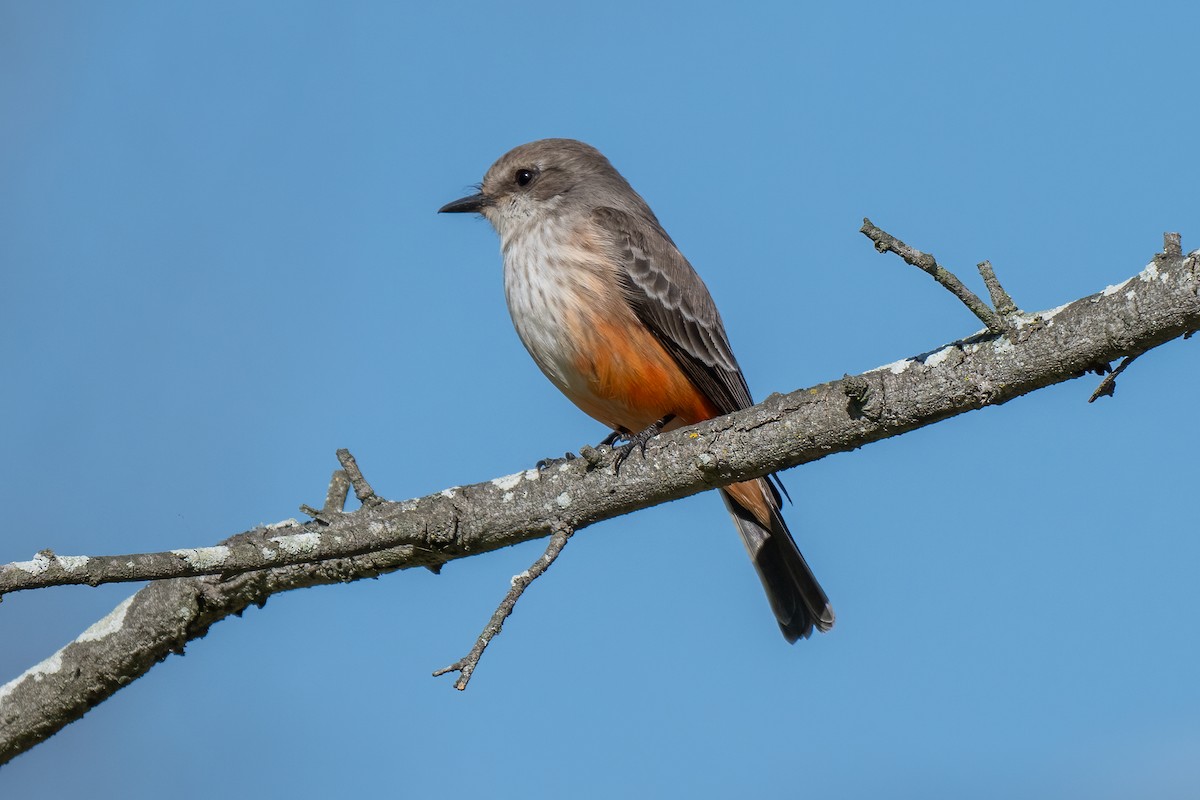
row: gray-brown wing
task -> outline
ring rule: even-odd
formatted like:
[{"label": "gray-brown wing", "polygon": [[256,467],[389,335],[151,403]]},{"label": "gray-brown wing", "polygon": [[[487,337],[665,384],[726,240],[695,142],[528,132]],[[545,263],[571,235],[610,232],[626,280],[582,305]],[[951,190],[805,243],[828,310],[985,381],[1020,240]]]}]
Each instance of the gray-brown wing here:
[{"label": "gray-brown wing", "polygon": [[627,301],[639,319],[654,333],[697,387],[725,414],[753,405],[748,387],[731,349],[717,309],[704,283],[656,221],[608,207],[601,207],[592,211],[593,221],[604,234],[612,256],[622,263],[622,287]]}]

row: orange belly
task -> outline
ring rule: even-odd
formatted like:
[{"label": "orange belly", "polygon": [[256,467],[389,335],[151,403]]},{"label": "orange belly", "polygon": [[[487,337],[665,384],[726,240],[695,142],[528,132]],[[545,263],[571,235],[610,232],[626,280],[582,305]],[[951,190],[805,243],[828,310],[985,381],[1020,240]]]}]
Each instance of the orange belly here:
[{"label": "orange belly", "polygon": [[[568,397],[586,413],[611,428],[636,434],[669,415],[676,417],[665,429],[680,427],[718,416],[718,410],[694,385],[658,340],[642,326],[599,324],[592,327],[593,340],[587,352],[578,356],[574,362],[590,390],[585,396],[567,391]],[[770,506],[767,492],[760,479],[728,485],[725,489],[766,527],[770,527]]]},{"label": "orange belly", "polygon": [[576,352],[572,365],[582,379],[566,391],[567,396],[586,413],[612,429],[637,433],[671,414],[676,419],[668,428],[690,424],[717,416],[717,410],[693,384],[658,339],[630,314],[630,319],[605,320],[591,319],[587,330],[578,332],[587,344]]},{"label": "orange belly", "polygon": [[[656,337],[631,315],[629,319],[599,321],[593,317],[582,338],[588,345],[578,351],[572,363],[579,379],[563,391],[581,410],[612,429],[636,434],[671,414],[674,418],[664,429],[669,430],[716,417],[720,412],[695,386]],[[758,479],[726,486],[725,490],[754,515],[764,527],[769,528],[772,504],[763,481]],[[582,332],[576,328],[575,337]]]}]

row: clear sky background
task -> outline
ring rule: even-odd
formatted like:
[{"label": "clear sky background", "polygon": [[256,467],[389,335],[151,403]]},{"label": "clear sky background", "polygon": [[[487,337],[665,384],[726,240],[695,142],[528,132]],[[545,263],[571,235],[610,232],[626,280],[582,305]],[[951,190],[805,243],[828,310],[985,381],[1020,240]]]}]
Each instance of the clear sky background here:
[{"label": "clear sky background", "polygon": [[[941,259],[982,292],[973,264],[989,258],[1022,308],[1047,309],[1126,279],[1146,265],[1170,229],[1200,247],[1196,4],[778,4],[732,13],[730,4],[6,2],[0,4],[0,562],[25,559],[44,546],[65,554],[123,553],[204,545],[322,500],[337,447],[350,447],[379,493],[398,500],[511,473],[605,435],[542,377],[513,334],[503,300],[497,238],[484,220],[434,212],[463,193],[512,145],[547,136],[575,136],[599,147],[647,199],[714,293],[755,396],[800,388],[919,353],[978,330],[979,323],[938,285],[859,235],[862,216]],[[553,569],[528,592],[464,694],[428,674],[463,655],[515,574],[541,553],[542,543],[357,584],[294,592],[226,622],[0,772],[1,797],[317,796],[340,792],[419,797],[1195,797],[1200,777],[1200,541],[1196,528],[1198,341],[1174,342],[1140,359],[1120,381],[1116,397],[1088,405],[1093,376],[789,472],[789,519],[839,615],[833,632],[786,646],[719,498],[710,493],[598,525],[579,534]],[[48,590],[5,598],[0,608],[0,683],[54,652],[137,587]]]}]

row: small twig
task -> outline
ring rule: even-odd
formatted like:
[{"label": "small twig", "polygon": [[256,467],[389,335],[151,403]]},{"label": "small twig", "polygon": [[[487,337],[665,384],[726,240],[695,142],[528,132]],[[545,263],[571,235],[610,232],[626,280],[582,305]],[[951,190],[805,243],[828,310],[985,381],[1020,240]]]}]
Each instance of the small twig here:
[{"label": "small twig", "polygon": [[502,630],[503,625],[526,588],[549,568],[556,559],[573,533],[572,529],[565,524],[557,523],[545,552],[525,571],[513,577],[511,588],[499,605],[468,654],[458,661],[433,673],[435,677],[457,670],[460,674],[453,687],[464,691],[479,661],[489,644]]},{"label": "small twig", "polygon": [[306,504],[301,504],[299,508],[302,512],[316,520],[327,525],[331,523],[333,518],[344,513],[346,501],[350,486],[350,480],[345,470],[339,469],[332,473],[323,507],[319,511]]},{"label": "small twig", "polygon": [[1016,313],[1019,309],[999,281],[990,262],[986,260],[976,265],[989,292],[993,306],[998,314],[1003,317]]},{"label": "small twig", "polygon": [[1088,402],[1091,403],[1103,396],[1114,396],[1116,379],[1141,353],[1125,357],[1119,366],[1110,373],[1106,375],[1097,388],[1090,397]]},{"label": "small twig", "polygon": [[337,470],[332,473],[323,510],[326,511],[343,512],[350,487],[349,477],[345,470]]},{"label": "small twig", "polygon": [[864,223],[860,231],[874,242],[878,252],[885,253],[890,251],[895,253],[908,263],[921,269],[931,276],[940,284],[952,293],[978,317],[992,333],[1001,334],[1006,333],[1006,328],[997,313],[991,309],[976,295],[967,288],[953,273],[941,266],[931,254],[924,253],[913,248],[877,227],[868,219],[864,217]]},{"label": "small twig", "polygon": [[300,504],[299,509],[301,512],[315,520],[326,525],[330,524],[330,516],[325,509],[317,509],[307,504]]},{"label": "small twig", "polygon": [[1181,234],[1178,232],[1164,232],[1164,247],[1163,252],[1166,257],[1176,259],[1183,257]]},{"label": "small twig", "polygon": [[363,506],[380,504],[384,500],[375,495],[374,491],[361,472],[354,458],[347,448],[341,448],[336,451],[337,456],[352,484],[357,498]]}]

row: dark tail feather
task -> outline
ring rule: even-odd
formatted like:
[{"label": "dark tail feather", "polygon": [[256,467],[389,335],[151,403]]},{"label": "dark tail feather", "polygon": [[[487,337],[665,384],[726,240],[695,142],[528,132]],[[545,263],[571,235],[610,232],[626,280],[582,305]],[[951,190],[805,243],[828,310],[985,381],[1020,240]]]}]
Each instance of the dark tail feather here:
[{"label": "dark tail feather", "polygon": [[765,528],[754,515],[723,489],[721,495],[735,522],[760,578],[783,635],[791,643],[811,635],[814,627],[827,632],[834,624],[835,616],[827,598],[798,548],[775,504],[770,504],[770,529]]}]

